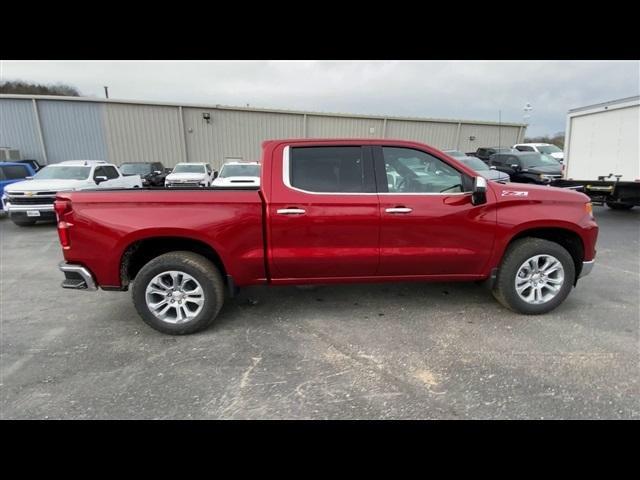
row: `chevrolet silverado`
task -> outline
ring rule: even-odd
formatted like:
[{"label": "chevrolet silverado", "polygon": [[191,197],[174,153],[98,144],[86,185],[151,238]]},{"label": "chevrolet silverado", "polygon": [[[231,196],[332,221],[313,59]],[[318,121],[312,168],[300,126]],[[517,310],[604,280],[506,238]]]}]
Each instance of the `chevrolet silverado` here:
[{"label": "chevrolet silverado", "polygon": [[544,314],[561,304],[581,277],[589,273],[594,263],[597,228],[587,195],[559,188],[488,181],[469,167],[442,152],[421,143],[395,140],[324,140],[296,139],[263,141],[260,186],[166,190],[149,189],[58,193],[55,203],[59,236],[65,260],[59,265],[65,276],[62,287],[83,290],[132,290],[133,304],[144,321],[157,330],[171,334],[193,333],[209,326],[221,309],[226,295],[234,295],[239,286],[268,285],[416,281],[483,281],[502,305],[521,314]]}]

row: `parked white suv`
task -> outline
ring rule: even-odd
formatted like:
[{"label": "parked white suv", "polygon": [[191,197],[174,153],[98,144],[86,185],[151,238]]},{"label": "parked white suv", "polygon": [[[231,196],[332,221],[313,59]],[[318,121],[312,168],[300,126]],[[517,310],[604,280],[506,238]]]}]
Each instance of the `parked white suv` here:
[{"label": "parked white suv", "polygon": [[139,175],[123,176],[116,166],[103,161],[95,160],[72,160],[49,165],[41,169],[30,179],[8,185],[4,191],[2,202],[12,221],[16,224],[22,226],[32,225],[39,220],[51,220],[55,219],[53,204],[57,192],[102,188],[142,188],[142,182]]},{"label": "parked white suv", "polygon": [[210,164],[206,163],[178,163],[171,172],[165,179],[165,187],[210,187],[213,180],[213,173]]},{"label": "parked white suv", "polygon": [[513,149],[524,152],[528,151],[531,152],[535,152],[551,156],[563,164],[564,158],[564,151],[555,145],[546,143],[523,143],[514,145],[513,144]]},{"label": "parked white suv", "polygon": [[220,187],[258,186],[260,185],[260,164],[257,162],[228,162],[223,165],[217,177],[213,182],[213,186]]}]

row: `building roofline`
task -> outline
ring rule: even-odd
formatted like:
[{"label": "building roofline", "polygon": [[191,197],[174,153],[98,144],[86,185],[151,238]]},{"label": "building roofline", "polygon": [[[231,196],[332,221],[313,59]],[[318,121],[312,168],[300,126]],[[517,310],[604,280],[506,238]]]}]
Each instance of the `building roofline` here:
[{"label": "building roofline", "polygon": [[500,126],[511,127],[528,127],[526,123],[499,122],[475,120],[431,118],[423,117],[410,117],[379,115],[353,114],[349,113],[307,111],[233,106],[218,104],[183,103],[117,99],[107,99],[88,97],[37,95],[0,94],[0,99],[45,100],[122,104],[145,105],[177,107],[198,108],[222,110],[268,113],[301,115],[368,119],[383,120],[392,120],[422,122],[427,122]]},{"label": "building roofline", "polygon": [[567,112],[570,114],[578,112],[584,111],[615,105],[629,103],[633,104],[635,102],[640,104],[640,96],[633,96],[620,99],[614,100],[609,101],[571,109]]}]

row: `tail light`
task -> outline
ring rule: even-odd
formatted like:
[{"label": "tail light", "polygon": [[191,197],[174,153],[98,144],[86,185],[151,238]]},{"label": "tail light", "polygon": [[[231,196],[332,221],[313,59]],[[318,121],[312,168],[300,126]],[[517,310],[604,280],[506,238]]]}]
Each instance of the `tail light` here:
[{"label": "tail light", "polygon": [[65,215],[72,211],[72,206],[71,201],[62,199],[56,199],[54,203],[54,208],[57,218],[57,228],[61,245],[65,250],[70,248],[69,228],[73,225],[64,219]]}]

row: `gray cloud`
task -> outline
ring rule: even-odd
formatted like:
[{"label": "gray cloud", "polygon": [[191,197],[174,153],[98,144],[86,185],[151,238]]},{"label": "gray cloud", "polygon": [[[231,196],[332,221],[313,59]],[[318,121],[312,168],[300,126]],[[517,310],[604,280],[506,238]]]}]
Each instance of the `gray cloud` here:
[{"label": "gray cloud", "polygon": [[229,61],[177,62],[135,61],[119,62],[51,61],[33,62],[1,61],[0,78],[5,79],[21,79],[42,82],[65,82],[76,86],[86,95],[103,97],[103,85],[108,85],[111,98],[237,105],[249,105],[258,107],[405,116],[496,120],[501,109],[503,121],[522,122],[524,104],[529,101],[533,107],[528,135],[550,134],[564,130],[567,109],[640,94],[640,61],[313,61]]}]

